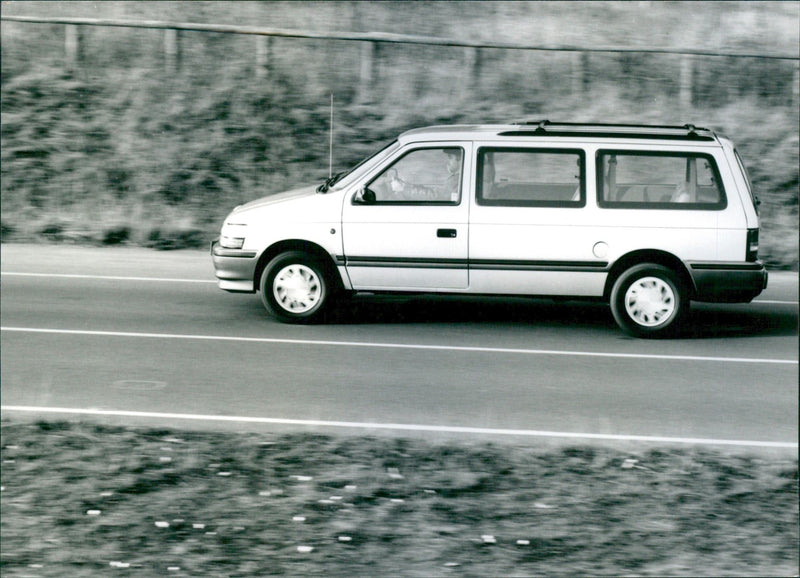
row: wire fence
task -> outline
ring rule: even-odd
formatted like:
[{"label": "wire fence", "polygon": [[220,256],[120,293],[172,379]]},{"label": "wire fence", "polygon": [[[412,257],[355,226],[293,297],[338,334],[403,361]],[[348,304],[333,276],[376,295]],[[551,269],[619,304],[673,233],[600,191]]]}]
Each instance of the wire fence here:
[{"label": "wire fence", "polygon": [[595,54],[616,55],[624,59],[626,55],[656,55],[671,56],[678,59],[678,97],[682,108],[691,106],[698,90],[698,74],[696,68],[698,59],[746,59],[755,61],[788,63],[792,67],[790,97],[793,106],[800,104],[800,55],[774,52],[721,51],[698,49],[679,49],[664,47],[637,48],[617,46],[536,45],[519,43],[462,40],[381,32],[366,32],[318,31],[261,27],[148,20],[13,16],[1,16],[1,21],[28,24],[64,25],[64,64],[68,67],[80,67],[83,41],[81,27],[109,27],[157,30],[163,31],[163,61],[167,71],[177,71],[181,65],[181,37],[187,33],[210,33],[253,36],[255,40],[252,51],[257,76],[263,78],[270,74],[274,51],[273,40],[278,38],[360,43],[359,61],[356,65],[359,72],[358,93],[362,96],[371,93],[379,79],[379,45],[410,45],[461,49],[468,82],[477,83],[482,76],[486,51],[513,51],[567,53],[570,58],[572,94],[586,91],[590,56]]}]

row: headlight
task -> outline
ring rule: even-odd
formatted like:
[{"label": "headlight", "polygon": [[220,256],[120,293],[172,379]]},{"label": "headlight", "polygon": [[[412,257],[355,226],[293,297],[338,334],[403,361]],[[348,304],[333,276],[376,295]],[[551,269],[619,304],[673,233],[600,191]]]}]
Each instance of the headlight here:
[{"label": "headlight", "polygon": [[243,246],[245,238],[241,237],[235,237],[221,236],[219,242],[220,246],[224,248],[231,249],[241,249]]},{"label": "headlight", "polygon": [[246,235],[246,225],[227,223],[222,228],[219,243],[221,247],[229,249],[240,249],[243,247]]}]

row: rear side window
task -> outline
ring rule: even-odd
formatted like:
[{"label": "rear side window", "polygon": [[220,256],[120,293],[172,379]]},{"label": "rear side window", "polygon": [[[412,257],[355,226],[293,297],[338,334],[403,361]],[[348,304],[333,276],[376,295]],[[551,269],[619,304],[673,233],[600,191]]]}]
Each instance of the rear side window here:
[{"label": "rear side window", "polygon": [[665,152],[612,151],[599,151],[597,158],[598,176],[598,204],[605,208],[665,209],[688,210],[720,210],[726,208],[726,199],[717,167],[711,155]]},{"label": "rear side window", "polygon": [[522,149],[481,147],[478,153],[477,182],[477,204],[489,206],[580,207],[585,205],[585,158],[583,150],[561,149]]}]

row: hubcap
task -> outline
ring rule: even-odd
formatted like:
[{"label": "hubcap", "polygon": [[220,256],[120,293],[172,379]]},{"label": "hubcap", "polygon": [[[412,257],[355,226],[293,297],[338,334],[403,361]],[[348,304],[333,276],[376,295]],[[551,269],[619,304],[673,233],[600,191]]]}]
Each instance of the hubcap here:
[{"label": "hubcap", "polygon": [[627,290],[625,296],[625,307],[629,317],[639,325],[647,327],[654,327],[667,322],[675,312],[676,304],[675,294],[671,286],[662,279],[655,277],[645,277],[635,281]]},{"label": "hubcap", "polygon": [[309,311],[317,305],[322,295],[322,285],[318,276],[311,268],[301,264],[293,264],[285,267],[278,272],[273,281],[273,294],[278,304],[285,310],[292,313],[304,313]]}]

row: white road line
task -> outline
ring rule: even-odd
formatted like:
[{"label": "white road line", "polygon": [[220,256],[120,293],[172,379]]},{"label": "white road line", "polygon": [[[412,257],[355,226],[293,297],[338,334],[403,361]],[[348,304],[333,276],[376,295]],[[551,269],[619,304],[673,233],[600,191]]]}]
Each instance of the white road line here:
[{"label": "white road line", "polygon": [[654,359],[675,361],[746,363],[797,365],[799,360],[789,359],[720,357],[702,356],[645,354],[580,351],[485,347],[366,342],[312,340],[206,335],[150,333],[76,330],[2,326],[0,331],[10,332],[131,338],[166,339],[220,341],[301,345],[423,350],[463,352],[589,357],[635,359]]},{"label": "white road line", "polygon": [[738,446],[797,449],[799,444],[792,442],[785,442],[699,438],[683,438],[679,437],[569,432],[453,426],[335,421],[322,420],[191,414],[179,413],[49,407],[7,405],[0,407],[1,411],[53,414],[63,414],[105,416],[222,422],[231,422],[364,429],[445,433],[538,437],[623,441]]},{"label": "white road line", "polygon": [[8,272],[1,272],[0,276],[36,277],[57,278],[87,279],[102,280],[136,281],[157,282],[190,283],[217,283],[217,280],[201,279],[169,278],[136,277],[130,276],[83,275],[81,274],[62,274],[40,273]]}]

